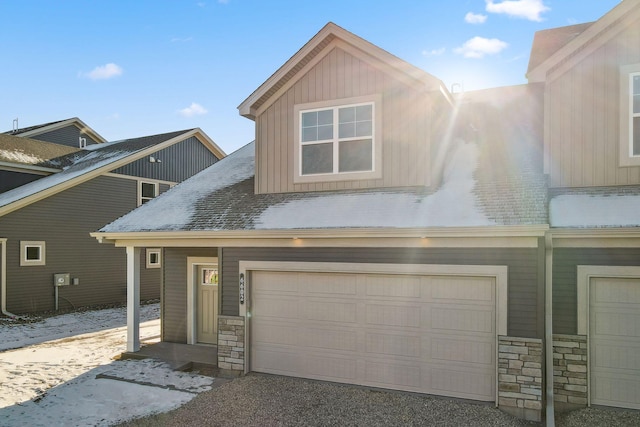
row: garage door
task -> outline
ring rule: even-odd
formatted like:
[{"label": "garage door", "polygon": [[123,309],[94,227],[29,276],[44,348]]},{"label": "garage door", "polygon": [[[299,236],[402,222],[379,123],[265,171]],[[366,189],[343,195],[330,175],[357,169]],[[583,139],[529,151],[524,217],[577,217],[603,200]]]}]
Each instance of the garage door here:
[{"label": "garage door", "polygon": [[252,316],[250,326],[250,369],[254,371],[488,401],[495,401],[495,323],[495,279],[483,277],[452,277],[444,276],[283,272],[252,272]]},{"label": "garage door", "polygon": [[590,354],[591,362],[591,403],[611,406],[640,409],[640,279],[612,278],[591,278],[589,321],[591,348]]}]

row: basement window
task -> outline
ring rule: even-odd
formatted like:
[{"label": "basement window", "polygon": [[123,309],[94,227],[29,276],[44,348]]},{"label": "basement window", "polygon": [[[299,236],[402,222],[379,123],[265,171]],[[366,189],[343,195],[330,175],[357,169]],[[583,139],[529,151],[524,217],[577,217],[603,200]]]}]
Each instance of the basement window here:
[{"label": "basement window", "polygon": [[45,265],[45,261],[46,245],[44,241],[20,241],[20,266],[41,266]]}]

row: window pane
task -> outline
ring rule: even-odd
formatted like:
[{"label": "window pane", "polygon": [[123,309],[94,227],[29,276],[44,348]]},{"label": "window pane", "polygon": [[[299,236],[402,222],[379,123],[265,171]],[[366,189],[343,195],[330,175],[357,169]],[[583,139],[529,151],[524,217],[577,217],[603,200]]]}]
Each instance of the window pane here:
[{"label": "window pane", "polygon": [[640,75],[634,75],[633,78],[633,94],[640,94]]},{"label": "window pane", "polygon": [[38,246],[26,246],[25,248],[25,252],[26,260],[39,260],[41,259],[40,254],[40,249],[42,249]]},{"label": "window pane", "polygon": [[302,175],[325,173],[333,173],[333,144],[329,143],[324,144],[315,144],[302,146]]},{"label": "window pane", "polygon": [[356,107],[356,121],[372,120],[372,105],[362,105],[364,106],[360,106]]},{"label": "window pane", "polygon": [[633,144],[633,155],[636,156],[640,156],[640,117],[634,117],[633,120],[633,134],[632,138]]},{"label": "window pane", "polygon": [[352,123],[341,123],[339,129],[339,138],[349,138],[357,136],[356,135],[355,130],[355,123],[351,122]]},{"label": "window pane", "polygon": [[639,114],[640,112],[640,95],[634,95],[633,98],[633,113],[635,114]]},{"label": "window pane", "polygon": [[355,122],[356,118],[356,111],[355,107],[346,107],[344,108],[340,108],[339,111],[339,123]]},{"label": "window pane", "polygon": [[333,126],[334,125],[330,124],[328,125],[324,125],[318,126],[317,139],[318,141],[325,140],[329,140],[333,139]]},{"label": "window pane", "polygon": [[158,264],[159,262],[159,254],[155,252],[151,252],[149,255],[149,263],[152,264]]},{"label": "window pane", "polygon": [[364,139],[366,140],[346,141],[340,142],[339,149],[339,172],[372,171],[372,143],[371,139]]},{"label": "window pane", "polygon": [[356,132],[356,136],[360,137],[363,136],[372,136],[372,122],[370,121],[362,121],[357,123]]},{"label": "window pane", "polygon": [[316,127],[312,127],[308,128],[303,128],[302,131],[302,142],[313,141],[317,141],[318,139],[317,130],[319,129]]},{"label": "window pane", "polygon": [[142,188],[142,197],[145,198],[152,198],[156,196],[155,191],[155,185],[150,183],[143,183],[141,184]]},{"label": "window pane", "polygon": [[333,124],[333,110],[325,110],[317,112],[318,116],[318,125],[325,125],[329,124],[329,125]]},{"label": "window pane", "polygon": [[316,126],[317,124],[317,112],[309,112],[307,113],[302,113],[302,127],[309,127]]}]

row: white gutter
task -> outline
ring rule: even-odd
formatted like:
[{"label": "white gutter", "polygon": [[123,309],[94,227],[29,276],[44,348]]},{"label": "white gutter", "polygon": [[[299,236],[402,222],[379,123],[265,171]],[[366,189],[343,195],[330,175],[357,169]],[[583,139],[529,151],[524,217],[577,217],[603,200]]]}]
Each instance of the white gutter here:
[{"label": "white gutter", "polygon": [[550,231],[545,234],[545,348],[545,367],[546,399],[546,426],[551,427],[555,427],[554,398],[553,387],[554,383],[553,366],[553,352],[552,307],[552,290],[553,254],[553,238]]},{"label": "white gutter", "polygon": [[1,254],[0,263],[0,287],[1,313],[6,316],[13,317],[19,317],[7,311],[6,306],[7,301],[6,294],[6,246],[7,238],[0,238],[0,250]]}]

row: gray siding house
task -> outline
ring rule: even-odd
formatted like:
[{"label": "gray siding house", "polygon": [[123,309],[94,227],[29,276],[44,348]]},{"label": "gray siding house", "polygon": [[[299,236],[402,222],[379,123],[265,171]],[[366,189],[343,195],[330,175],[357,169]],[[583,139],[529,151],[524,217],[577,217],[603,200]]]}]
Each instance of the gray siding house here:
[{"label": "gray siding house", "polygon": [[12,130],[4,133],[9,135],[23,137],[50,142],[71,147],[83,148],[87,146],[108,142],[104,138],[78,118],[73,118],[31,126],[24,128],[19,128],[18,119],[14,119],[14,126]]},{"label": "gray siding house", "polygon": [[[162,337],[164,341],[196,345],[217,344],[219,369],[272,373],[492,402],[527,418],[540,419],[542,407],[542,344],[544,337],[545,236],[547,225],[545,177],[542,172],[542,86],[526,85],[452,96],[441,81],[330,22],[239,106],[240,113],[256,123],[256,140],[133,212],[92,233],[99,240],[128,248],[131,329],[135,337],[137,297],[145,270],[138,259],[146,246],[163,248]],[[513,369],[529,371],[518,399],[508,394],[516,373],[504,377],[510,359],[527,360]],[[131,351],[140,343],[130,337]]]},{"label": "gray siding house", "polygon": [[[147,202],[181,181],[215,163],[226,154],[199,128],[108,143],[89,144],[83,148],[75,148],[62,144],[35,140],[22,136],[0,135],[3,156],[0,174],[12,173],[13,177],[0,194],[0,283],[1,287],[0,300],[3,314],[7,315],[102,304],[121,303],[126,300],[126,260],[124,249],[100,245],[88,234],[93,231]],[[142,255],[143,269],[140,298],[144,300],[160,298],[162,255],[159,248],[147,248]]]},{"label": "gray siding house", "polygon": [[[594,404],[640,410],[640,44],[640,2],[623,1],[596,22],[542,31],[535,34],[526,85],[451,95],[440,81],[330,22],[239,106],[239,113],[255,122],[256,140],[140,208],[92,233],[99,240],[128,248],[129,351],[138,351],[137,297],[143,272],[138,258],[144,247],[163,247],[162,341],[195,345],[217,344],[217,367],[246,373],[253,371],[486,401],[525,419],[553,418],[556,407],[575,408]],[[170,220],[158,212],[173,212]]]}]

